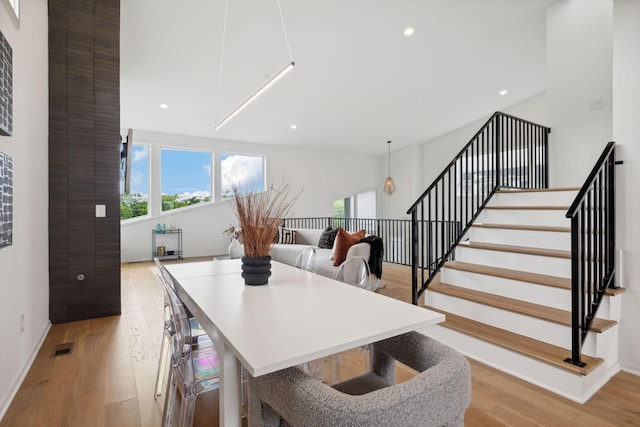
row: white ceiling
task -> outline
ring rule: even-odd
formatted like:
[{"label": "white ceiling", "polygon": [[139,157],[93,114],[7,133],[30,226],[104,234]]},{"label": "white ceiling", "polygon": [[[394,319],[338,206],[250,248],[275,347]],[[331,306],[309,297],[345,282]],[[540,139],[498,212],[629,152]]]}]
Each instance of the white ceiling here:
[{"label": "white ceiling", "polygon": [[[227,27],[223,61],[220,67],[225,10],[225,0],[126,0],[121,3],[121,126],[127,128],[215,138],[384,156],[387,151],[386,140],[393,140],[392,149],[424,142],[545,91],[546,7],[558,0],[280,0],[281,8],[295,68],[217,132],[212,127],[290,61],[276,0],[228,0]],[[407,38],[402,32],[409,26],[416,28],[413,36]],[[501,89],[508,89],[508,95],[499,96]],[[159,106],[162,102],[170,106],[164,111]]]}]

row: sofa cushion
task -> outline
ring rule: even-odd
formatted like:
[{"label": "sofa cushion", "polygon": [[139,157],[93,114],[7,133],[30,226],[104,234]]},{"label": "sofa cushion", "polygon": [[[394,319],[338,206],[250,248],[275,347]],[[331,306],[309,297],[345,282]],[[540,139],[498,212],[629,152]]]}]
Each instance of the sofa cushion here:
[{"label": "sofa cushion", "polygon": [[341,227],[340,227],[337,234],[335,244],[335,251],[333,263],[334,267],[339,265],[346,260],[347,253],[350,247],[357,243],[365,237],[365,230],[363,229],[351,234],[347,232]]},{"label": "sofa cushion", "polygon": [[332,229],[331,227],[327,227],[320,236],[318,243],[318,248],[328,249],[332,249],[334,244],[335,239],[339,229]]},{"label": "sofa cushion", "polygon": [[294,266],[297,258],[300,253],[311,245],[291,244],[283,244],[279,243],[272,245],[269,253],[272,258],[272,260],[284,263],[289,265]]},{"label": "sofa cushion", "polygon": [[311,245],[317,247],[320,236],[324,229],[315,229],[299,228],[295,228],[296,234],[296,244]]},{"label": "sofa cushion", "polygon": [[281,244],[296,244],[296,231],[291,229],[288,229],[280,227],[279,230],[279,237],[278,242]]}]

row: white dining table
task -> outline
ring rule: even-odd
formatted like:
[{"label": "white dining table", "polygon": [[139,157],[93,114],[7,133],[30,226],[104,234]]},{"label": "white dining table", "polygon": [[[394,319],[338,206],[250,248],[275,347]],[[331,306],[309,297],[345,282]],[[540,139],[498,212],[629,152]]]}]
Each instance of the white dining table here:
[{"label": "white dining table", "polygon": [[246,286],[241,275],[241,259],[173,264],[165,265],[175,280],[179,296],[215,343],[220,359],[220,426],[241,426],[240,365],[244,366],[248,373],[255,377],[428,326],[446,320],[442,314],[280,263],[273,261],[268,285]]}]

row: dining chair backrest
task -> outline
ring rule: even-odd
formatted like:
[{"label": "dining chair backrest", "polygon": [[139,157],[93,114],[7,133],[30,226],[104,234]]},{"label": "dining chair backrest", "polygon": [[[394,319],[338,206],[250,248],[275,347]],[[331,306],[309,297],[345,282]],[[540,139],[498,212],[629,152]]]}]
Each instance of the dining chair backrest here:
[{"label": "dining chair backrest", "polygon": [[190,321],[184,305],[177,295],[173,286],[169,285],[163,281],[164,288],[169,302],[170,319],[174,333],[172,340],[172,361],[174,365],[181,364],[184,360],[189,358],[192,347],[193,340]]},{"label": "dining chair backrest", "polygon": [[371,280],[369,268],[367,261],[361,257],[351,257],[344,261],[339,267],[334,277],[336,280],[368,290],[371,290]]},{"label": "dining chair backrest", "polygon": [[171,356],[171,375],[168,381],[163,417],[163,427],[171,425],[174,407],[178,403],[176,389],[180,389],[180,414],[178,418],[180,427],[188,427],[192,425],[196,399],[198,394],[217,388],[219,384],[219,358],[216,348],[211,345],[203,347],[194,345],[191,320],[188,316],[186,308],[176,293],[177,286],[171,277],[171,285],[163,282],[169,305],[173,325],[175,332],[171,338],[172,347]]},{"label": "dining chair backrest", "polygon": [[160,261],[157,257],[154,257],[154,262],[159,271],[160,279],[161,277],[162,282],[174,288],[173,284],[172,277],[166,268]]},{"label": "dining chair backrest", "polygon": [[[471,401],[471,373],[467,359],[459,352],[417,331],[373,343],[373,370],[331,386],[295,368],[289,368],[256,377],[249,377],[249,425],[266,425],[270,426],[285,425],[312,425],[320,427],[389,425],[394,426],[463,426],[465,413]],[[418,373],[408,381],[396,382],[396,367],[398,361]]]},{"label": "dining chair backrest", "polygon": [[315,273],[316,269],[316,251],[314,247],[307,247],[299,254],[295,262],[295,267],[308,271]]}]

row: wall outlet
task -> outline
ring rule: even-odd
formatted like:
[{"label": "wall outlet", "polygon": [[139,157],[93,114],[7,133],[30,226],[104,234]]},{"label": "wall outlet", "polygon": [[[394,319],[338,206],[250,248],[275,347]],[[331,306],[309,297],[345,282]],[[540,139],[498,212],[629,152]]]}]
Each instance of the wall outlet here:
[{"label": "wall outlet", "polygon": [[21,314],[20,317],[20,334],[24,334],[25,324],[24,314]]},{"label": "wall outlet", "polygon": [[106,205],[95,205],[96,214],[94,215],[97,217],[106,217]]}]

